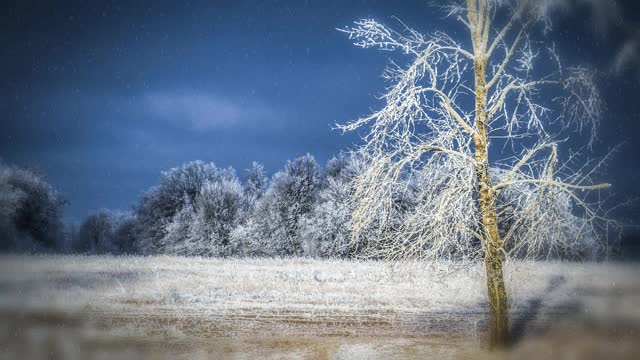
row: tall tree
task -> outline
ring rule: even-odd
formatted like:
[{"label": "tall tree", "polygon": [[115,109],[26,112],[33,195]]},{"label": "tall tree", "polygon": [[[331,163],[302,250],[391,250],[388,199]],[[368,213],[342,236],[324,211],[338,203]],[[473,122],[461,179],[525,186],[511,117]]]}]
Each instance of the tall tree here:
[{"label": "tall tree", "polygon": [[592,72],[582,67],[562,67],[554,47],[533,40],[534,35],[548,30],[548,1],[512,0],[467,0],[444,7],[447,14],[461,22],[467,36],[457,39],[442,30],[426,36],[401,23],[402,31],[396,31],[373,20],[360,20],[352,27],[341,29],[360,47],[402,51],[409,59],[407,66],[392,64],[383,75],[391,84],[383,98],[385,105],[380,111],[340,127],[347,131],[369,126],[370,130],[359,152],[370,160],[370,166],[356,181],[355,200],[357,204],[353,214],[354,241],[373,219],[394,217],[394,196],[412,174],[422,174],[423,181],[415,211],[390,233],[384,224],[370,248],[388,257],[459,258],[484,260],[490,313],[489,334],[491,347],[501,347],[509,342],[508,300],[503,274],[503,262],[511,254],[532,257],[552,256],[560,252],[574,254],[598,245],[598,232],[612,223],[598,212],[602,205],[587,194],[610,186],[593,182],[593,175],[602,162],[584,162],[577,165],[574,151],[562,165],[558,154],[562,134],[576,135],[588,129],[590,146],[601,117],[601,103]]}]

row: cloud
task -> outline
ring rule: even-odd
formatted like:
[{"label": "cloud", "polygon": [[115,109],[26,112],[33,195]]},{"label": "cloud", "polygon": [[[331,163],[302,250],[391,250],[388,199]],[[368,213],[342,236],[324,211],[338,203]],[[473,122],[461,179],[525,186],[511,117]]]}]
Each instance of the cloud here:
[{"label": "cloud", "polygon": [[217,129],[251,125],[258,121],[268,119],[274,116],[273,110],[257,101],[253,102],[234,100],[230,98],[210,93],[196,92],[161,92],[144,95],[143,105],[146,112],[157,118],[177,124],[182,124],[196,131],[207,131]]},{"label": "cloud", "polygon": [[539,0],[536,4],[538,13],[548,17],[559,13],[570,13],[584,9],[588,9],[589,13],[590,21],[595,31],[604,34],[609,31],[609,27],[613,24],[618,23],[622,20],[622,15],[618,0]]},{"label": "cloud", "polygon": [[628,72],[634,72],[640,77],[640,30],[639,25],[629,20],[629,11],[625,11],[625,7],[623,1],[617,0],[540,0],[539,4],[546,16],[555,12],[565,13],[576,12],[587,8],[594,33],[604,37],[612,33],[620,37],[615,39],[616,50],[612,53],[610,64],[612,72],[618,75],[622,75]]},{"label": "cloud", "polygon": [[616,73],[621,74],[628,70],[635,71],[639,71],[640,63],[640,35],[639,37],[631,38],[625,41],[624,45],[620,49],[616,55],[613,65],[613,69]]}]

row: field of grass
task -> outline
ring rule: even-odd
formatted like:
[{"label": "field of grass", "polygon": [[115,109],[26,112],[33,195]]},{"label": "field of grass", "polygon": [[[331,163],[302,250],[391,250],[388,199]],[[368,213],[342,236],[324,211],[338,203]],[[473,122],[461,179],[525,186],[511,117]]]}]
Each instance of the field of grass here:
[{"label": "field of grass", "polygon": [[[14,359],[67,358],[85,359],[94,358],[296,358],[476,358],[496,356],[483,350],[487,311],[482,265],[454,269],[446,262],[393,264],[381,262],[296,259],[216,259],[165,257],[55,256],[0,256],[0,358]],[[640,354],[640,268],[634,264],[602,263],[518,262],[507,264],[507,275],[512,307],[511,320],[517,342],[513,349],[499,355],[506,358],[637,358]]]}]

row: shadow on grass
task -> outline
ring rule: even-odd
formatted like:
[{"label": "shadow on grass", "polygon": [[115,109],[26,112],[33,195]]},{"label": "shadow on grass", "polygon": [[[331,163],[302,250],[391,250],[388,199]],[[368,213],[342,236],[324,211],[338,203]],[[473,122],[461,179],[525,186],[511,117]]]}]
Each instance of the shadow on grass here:
[{"label": "shadow on grass", "polygon": [[[527,301],[523,308],[517,311],[512,322],[512,340],[515,345],[523,339],[534,323],[541,323],[543,316],[547,320],[554,320],[548,317],[564,315],[576,309],[577,303],[566,303],[549,306],[545,304],[545,300],[550,298],[556,290],[566,283],[566,278],[561,275],[556,275],[549,279],[547,286],[541,294]],[[545,327],[552,324],[544,324]]]}]

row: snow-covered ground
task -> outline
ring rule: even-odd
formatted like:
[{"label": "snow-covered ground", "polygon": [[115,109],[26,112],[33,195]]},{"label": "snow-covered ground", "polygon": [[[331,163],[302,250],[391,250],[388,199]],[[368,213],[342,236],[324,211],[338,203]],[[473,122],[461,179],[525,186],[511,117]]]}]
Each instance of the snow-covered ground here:
[{"label": "snow-covered ground", "polygon": [[[130,345],[120,357],[139,357],[139,352],[156,357],[183,355],[192,359],[196,353],[223,357],[252,358],[256,355],[312,358],[323,354],[330,358],[387,358],[391,354],[418,358],[426,354],[458,357],[481,346],[485,332],[486,306],[482,265],[452,269],[447,262],[390,264],[386,262],[295,259],[215,259],[168,257],[50,256],[35,257],[5,256],[0,258],[0,338],[7,358],[39,357],[36,350],[84,358],[84,350],[97,347],[112,355],[122,341]],[[637,343],[640,326],[640,268],[633,264],[584,264],[552,262],[521,262],[508,264],[507,275],[511,297],[514,334],[521,337],[568,329],[576,333],[589,329],[583,337],[591,336],[594,329],[612,335],[616,341],[630,337]],[[618,344],[615,349],[634,354],[638,347],[627,349]],[[524,352],[533,341],[526,340],[517,348]]]}]

